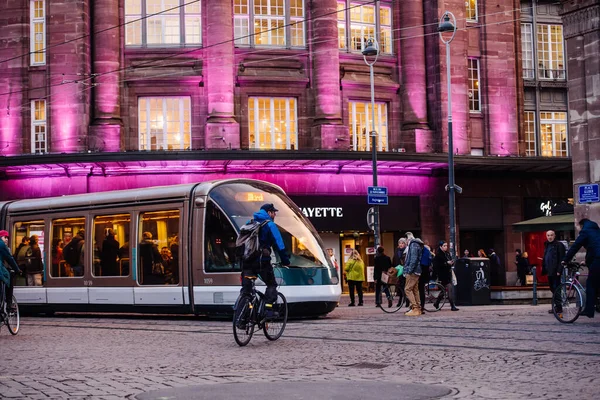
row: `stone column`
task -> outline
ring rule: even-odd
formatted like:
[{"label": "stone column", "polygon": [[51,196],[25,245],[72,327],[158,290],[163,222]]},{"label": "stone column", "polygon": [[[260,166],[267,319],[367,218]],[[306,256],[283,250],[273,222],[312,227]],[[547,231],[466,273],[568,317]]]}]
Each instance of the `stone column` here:
[{"label": "stone column", "polygon": [[348,129],[342,122],[340,83],[337,17],[336,11],[337,7],[337,0],[320,0],[312,2],[313,31],[312,36],[312,57],[314,76],[314,94],[316,110],[314,123],[311,132],[315,146],[324,149],[334,149],[347,150],[350,143]]},{"label": "stone column", "polygon": [[92,61],[92,72],[100,75],[92,81],[97,85],[92,89],[93,99],[93,121],[90,129],[88,143],[88,150],[95,151],[118,152],[120,148],[121,130],[122,124],[120,112],[120,94],[119,73],[108,73],[119,69],[120,63],[121,30],[113,28],[119,25],[119,0],[95,0],[90,4],[93,8],[93,18],[91,30],[95,32],[99,31],[103,32],[92,35],[92,45],[94,49],[94,57]]},{"label": "stone column", "polygon": [[233,5],[232,1],[208,0],[204,9],[206,13],[206,28],[203,42],[205,47],[204,60],[204,74],[208,108],[208,117],[205,130],[205,148],[210,149],[224,149],[229,148],[240,149],[240,127],[234,113],[234,79],[235,67],[233,35]]},{"label": "stone column", "polygon": [[600,221],[600,203],[584,204],[578,204],[578,187],[582,184],[600,182],[600,84],[599,80],[600,72],[600,0],[562,0],[562,16],[564,27],[564,36],[566,41],[569,99],[569,132],[573,170],[573,184],[575,202],[575,222],[585,217],[595,221]]},{"label": "stone column", "polygon": [[423,1],[405,1],[397,3],[400,8],[400,32],[401,72],[402,80],[401,93],[403,114],[402,119],[402,138],[412,140],[413,135],[417,152],[433,152],[432,133],[428,125],[427,106],[427,97],[426,66],[423,12]]}]

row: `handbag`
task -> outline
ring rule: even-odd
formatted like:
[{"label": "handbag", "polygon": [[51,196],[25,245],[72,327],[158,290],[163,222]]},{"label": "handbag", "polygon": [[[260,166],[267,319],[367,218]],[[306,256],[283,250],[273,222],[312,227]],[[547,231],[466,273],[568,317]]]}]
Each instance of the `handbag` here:
[{"label": "handbag", "polygon": [[389,279],[389,275],[385,272],[382,272],[380,280],[382,280],[380,281],[387,284]]},{"label": "handbag", "polygon": [[453,286],[457,286],[457,279],[455,273],[453,269],[451,269],[451,276],[452,274],[451,282]]},{"label": "handbag", "polygon": [[159,262],[154,262],[152,266],[152,274],[155,275],[161,276],[164,275],[164,266]]}]

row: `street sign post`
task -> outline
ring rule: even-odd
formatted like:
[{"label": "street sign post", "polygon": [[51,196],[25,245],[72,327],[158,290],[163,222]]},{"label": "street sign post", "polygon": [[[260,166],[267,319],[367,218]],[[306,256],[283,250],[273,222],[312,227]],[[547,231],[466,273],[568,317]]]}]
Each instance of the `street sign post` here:
[{"label": "street sign post", "polygon": [[588,184],[584,185],[579,185],[579,203],[582,204],[587,203],[600,202],[600,198],[599,185],[597,184]]},{"label": "street sign post", "polygon": [[368,195],[379,196],[386,196],[388,195],[388,191],[387,187],[371,186],[369,186],[368,189]]},{"label": "street sign post", "polygon": [[371,205],[388,205],[388,197],[386,196],[376,196],[368,195],[368,204]]},{"label": "street sign post", "polygon": [[368,205],[388,205],[388,190],[386,187],[372,186],[368,186]]}]

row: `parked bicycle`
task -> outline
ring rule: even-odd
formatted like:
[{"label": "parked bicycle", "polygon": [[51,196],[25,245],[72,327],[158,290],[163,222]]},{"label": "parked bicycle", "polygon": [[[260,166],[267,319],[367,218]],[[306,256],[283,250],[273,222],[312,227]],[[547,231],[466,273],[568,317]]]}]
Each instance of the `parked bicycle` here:
[{"label": "parked bicycle", "polygon": [[446,292],[446,289],[441,283],[437,282],[430,281],[421,289],[424,290],[425,295],[423,307],[428,312],[435,312],[441,310],[445,303],[448,296]]},{"label": "parked bicycle", "polygon": [[5,292],[6,288],[4,282],[0,282],[0,328],[5,324],[12,335],[16,335],[18,333],[20,325],[20,314],[18,304],[13,294],[13,307],[9,310],[5,300]]},{"label": "parked bicycle", "polygon": [[[577,320],[582,311],[585,306],[586,300],[586,292],[583,286],[579,281],[579,276],[588,276],[581,274],[582,264],[575,262],[568,262],[563,269],[563,275],[566,281],[560,284],[556,289],[553,295],[552,302],[552,307],[553,313],[557,320],[563,323],[572,323]],[[600,301],[597,297],[595,305],[596,310],[600,310]]]},{"label": "parked bicycle", "polygon": [[388,308],[384,303],[380,307],[384,312],[389,313],[394,313],[401,309],[405,302],[405,294],[403,289],[397,284],[393,284],[381,282],[381,294],[389,293],[389,297],[387,297],[388,303]]},{"label": "parked bicycle", "polygon": [[273,341],[279,339],[282,335],[287,324],[288,312],[287,301],[283,293],[277,292],[277,299],[272,308],[271,315],[267,315],[265,308],[264,294],[256,289],[255,282],[258,276],[245,276],[252,281],[252,287],[251,294],[247,294],[241,293],[238,297],[234,306],[233,329],[234,339],[239,346],[244,346],[249,343],[254,333],[256,327],[263,330],[265,337],[269,340]]}]

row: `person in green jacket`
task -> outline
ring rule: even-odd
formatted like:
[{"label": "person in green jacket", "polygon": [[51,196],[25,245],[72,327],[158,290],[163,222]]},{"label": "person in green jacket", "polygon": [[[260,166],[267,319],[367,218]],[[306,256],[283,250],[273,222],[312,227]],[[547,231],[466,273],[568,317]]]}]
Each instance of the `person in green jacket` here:
[{"label": "person in green jacket", "polygon": [[354,291],[356,287],[358,295],[358,306],[363,306],[363,298],[362,283],[365,279],[364,264],[358,251],[357,250],[353,250],[351,255],[345,266],[346,277],[349,288],[351,302],[348,306],[355,306],[355,296]]}]

